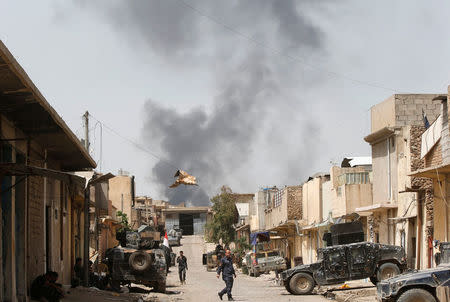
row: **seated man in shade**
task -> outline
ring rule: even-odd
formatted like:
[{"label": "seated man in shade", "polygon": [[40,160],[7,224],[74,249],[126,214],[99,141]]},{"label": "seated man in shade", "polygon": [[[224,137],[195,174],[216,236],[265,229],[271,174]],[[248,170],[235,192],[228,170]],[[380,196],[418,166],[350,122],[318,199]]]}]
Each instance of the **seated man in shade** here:
[{"label": "seated man in shade", "polygon": [[58,302],[64,297],[64,293],[61,285],[56,282],[58,278],[58,273],[49,270],[46,274],[38,276],[32,283],[31,288],[31,297],[33,300],[53,302]]}]

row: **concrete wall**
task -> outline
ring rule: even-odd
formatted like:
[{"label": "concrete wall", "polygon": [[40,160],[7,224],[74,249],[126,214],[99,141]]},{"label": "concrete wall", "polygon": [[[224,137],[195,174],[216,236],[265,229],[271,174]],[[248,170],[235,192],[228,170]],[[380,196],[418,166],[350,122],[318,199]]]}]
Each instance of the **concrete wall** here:
[{"label": "concrete wall", "polygon": [[287,193],[287,189],[285,188],[286,189],[282,189],[282,201],[280,205],[276,207],[270,207],[266,209],[265,218],[265,229],[268,230],[278,226],[284,223],[288,220],[287,201],[288,194]]},{"label": "concrete wall", "polygon": [[302,193],[302,199],[303,219],[307,224],[318,223],[322,221],[323,219],[322,213],[323,209],[322,194],[322,183],[329,179],[325,177],[317,177],[310,180],[303,184]]},{"label": "concrete wall", "polygon": [[322,183],[322,214],[323,220],[325,220],[329,218],[332,214],[332,184],[331,179],[330,181],[326,181]]},{"label": "concrete wall", "polygon": [[265,228],[265,220],[266,198],[266,193],[262,190],[257,192],[256,192],[252,202],[250,204],[250,231],[252,232],[263,231]]},{"label": "concrete wall", "polygon": [[132,186],[131,177],[129,176],[116,176],[116,177],[109,179],[109,198],[112,202],[113,206],[117,208],[118,211],[121,211],[126,214],[130,223],[131,221],[132,195],[131,193],[132,191],[131,184]]},{"label": "concrete wall", "polygon": [[393,95],[384,101],[378,104],[374,105],[371,109],[371,132],[375,132],[385,127],[390,127],[395,126],[396,121],[395,120],[395,96]]}]

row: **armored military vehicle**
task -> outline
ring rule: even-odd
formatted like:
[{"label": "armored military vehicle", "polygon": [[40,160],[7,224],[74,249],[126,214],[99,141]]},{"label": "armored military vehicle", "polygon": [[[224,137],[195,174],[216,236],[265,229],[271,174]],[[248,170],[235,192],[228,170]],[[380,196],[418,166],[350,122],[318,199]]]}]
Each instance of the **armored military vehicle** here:
[{"label": "armored military vehicle", "polygon": [[369,278],[375,284],[380,281],[397,275],[404,271],[406,267],[405,251],[402,247],[368,242],[359,242],[350,244],[339,245],[318,249],[318,261],[314,263],[305,265],[300,265],[281,273],[281,277],[286,289],[292,294],[300,295],[311,293],[316,285],[327,285],[343,283],[346,281]]},{"label": "armored military vehicle", "polygon": [[103,262],[107,264],[110,274],[110,283],[113,289],[119,291],[121,285],[137,283],[152,287],[159,292],[165,292],[167,271],[166,256],[164,250],[158,248],[160,241],[160,233],[154,230],[152,226],[142,225],[137,232],[125,231],[117,233],[116,236],[121,245],[107,250]]},{"label": "armored military vehicle", "polygon": [[280,272],[286,269],[286,262],[284,258],[280,256],[279,251],[273,250],[267,251],[260,251],[256,253],[251,252],[246,254],[245,259],[245,264],[250,275],[256,277],[258,277],[262,273],[267,273],[271,271]]},{"label": "armored military vehicle", "polygon": [[419,301],[436,302],[438,297],[437,292],[437,287],[446,287],[450,286],[450,242],[439,243],[439,252],[435,255],[437,267],[423,270],[415,270],[380,282],[377,286],[377,295],[379,301],[393,301],[406,302]]}]

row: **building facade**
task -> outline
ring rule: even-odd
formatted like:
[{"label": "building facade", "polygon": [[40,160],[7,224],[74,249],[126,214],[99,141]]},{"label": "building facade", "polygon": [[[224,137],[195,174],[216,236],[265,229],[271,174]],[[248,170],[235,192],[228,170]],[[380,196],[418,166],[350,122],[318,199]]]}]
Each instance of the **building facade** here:
[{"label": "building facade", "polygon": [[84,236],[85,201],[84,196],[85,179],[68,173],[73,171],[91,169],[97,165],[77,138],[42,95],[2,42],[0,42],[0,148],[1,214],[0,232],[2,236],[0,242],[0,301],[27,301],[32,280],[50,269],[59,273],[59,283],[70,284],[75,257],[81,256],[85,245]]},{"label": "building facade", "polygon": [[424,268],[430,265],[429,241],[432,233],[431,222],[431,216],[427,214],[426,207],[432,204],[432,189],[431,182],[423,178],[409,176],[411,172],[423,167],[424,163],[420,156],[421,135],[425,129],[423,115],[425,114],[430,121],[434,121],[440,113],[440,105],[432,100],[438,95],[430,94],[396,94],[371,108],[371,134],[364,138],[371,145],[372,151],[373,179],[373,200],[372,205],[358,208],[357,211],[362,215],[367,215],[370,241],[400,245],[406,249],[410,267]]}]

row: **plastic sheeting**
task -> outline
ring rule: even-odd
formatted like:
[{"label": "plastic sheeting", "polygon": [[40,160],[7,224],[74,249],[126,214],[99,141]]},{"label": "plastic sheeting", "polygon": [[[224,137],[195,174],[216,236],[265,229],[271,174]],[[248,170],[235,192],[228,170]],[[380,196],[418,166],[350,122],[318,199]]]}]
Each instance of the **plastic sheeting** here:
[{"label": "plastic sheeting", "polygon": [[261,242],[270,241],[270,236],[269,232],[257,232],[255,233],[251,233],[250,236],[250,241],[252,245],[256,245],[256,244]]}]

